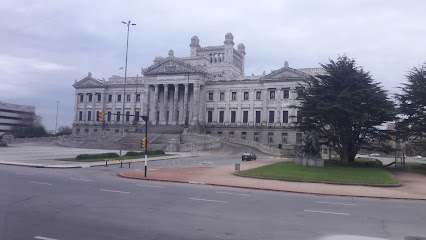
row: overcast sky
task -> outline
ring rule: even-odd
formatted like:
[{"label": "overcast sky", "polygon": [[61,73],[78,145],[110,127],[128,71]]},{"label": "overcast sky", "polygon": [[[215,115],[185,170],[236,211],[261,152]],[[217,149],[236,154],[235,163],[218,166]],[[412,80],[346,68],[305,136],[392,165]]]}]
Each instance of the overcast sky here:
[{"label": "overcast sky", "polygon": [[406,81],[404,76],[411,68],[419,66],[426,61],[426,1],[376,1],[372,0],[364,1],[322,1],[318,0],[308,1],[297,0],[289,1],[199,1],[140,1],[92,1],[88,0],[60,1],[2,0],[0,6],[0,101],[36,106],[36,113],[40,114],[46,127],[51,130],[55,128],[56,101],[60,99],[58,125],[72,125],[74,98],[74,79],[80,80],[90,72],[98,79],[108,78],[112,75],[124,75],[125,53],[127,27],[120,22],[130,20],[138,25],[131,27],[129,45],[128,76],[140,75],[141,68],[151,65],[155,56],[167,56],[168,50],[173,49],[176,57],[188,56],[191,36],[199,36],[201,46],[222,45],[226,32],[233,32],[235,47],[242,42],[246,48],[245,75],[260,74],[281,68],[286,60],[292,68],[319,67],[319,63],[326,63],[342,54],[354,59],[392,94],[401,83]]}]

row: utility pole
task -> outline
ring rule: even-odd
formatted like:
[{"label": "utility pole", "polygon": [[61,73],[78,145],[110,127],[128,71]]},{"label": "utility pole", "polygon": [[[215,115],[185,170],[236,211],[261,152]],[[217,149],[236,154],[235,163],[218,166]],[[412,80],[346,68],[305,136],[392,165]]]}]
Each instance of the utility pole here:
[{"label": "utility pole", "polygon": [[124,126],[125,108],[125,103],[127,99],[126,96],[126,87],[127,69],[128,50],[129,34],[130,25],[135,25],[137,24],[132,24],[130,20],[127,23],[123,21],[121,22],[126,25],[127,25],[127,37],[126,52],[125,69],[124,88],[122,102],[123,100],[122,114],[121,112],[122,118],[121,134],[120,143],[120,157],[122,154],[122,146],[123,142]]},{"label": "utility pole", "polygon": [[59,100],[56,101],[57,105],[56,118],[55,133],[56,134],[57,133],[57,129],[58,115],[58,106],[60,102]]}]

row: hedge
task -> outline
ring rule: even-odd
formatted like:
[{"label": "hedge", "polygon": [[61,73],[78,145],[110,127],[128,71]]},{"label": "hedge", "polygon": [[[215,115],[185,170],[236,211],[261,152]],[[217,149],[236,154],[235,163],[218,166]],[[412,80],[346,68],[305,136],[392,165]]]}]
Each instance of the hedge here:
[{"label": "hedge", "polygon": [[91,159],[108,158],[115,158],[120,156],[116,153],[103,153],[101,154],[81,154],[77,155],[76,159],[78,160],[85,159]]},{"label": "hedge", "polygon": [[[164,154],[166,153],[162,150],[150,150],[146,153],[148,153],[148,155],[157,155]],[[127,156],[144,156],[145,154],[145,152],[134,152],[130,151],[132,152],[128,152],[124,155]]]},{"label": "hedge", "polygon": [[0,147],[7,147],[8,146],[7,143],[4,142],[0,142]]}]

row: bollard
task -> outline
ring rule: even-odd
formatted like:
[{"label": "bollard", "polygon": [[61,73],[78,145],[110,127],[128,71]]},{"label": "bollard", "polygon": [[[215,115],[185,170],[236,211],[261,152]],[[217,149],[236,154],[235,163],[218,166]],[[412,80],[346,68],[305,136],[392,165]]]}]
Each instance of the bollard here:
[{"label": "bollard", "polygon": [[122,165],[123,161],[120,161],[121,163],[120,164],[120,168],[124,168],[123,167]]},{"label": "bollard", "polygon": [[106,159],[105,162],[105,167],[108,167],[108,163],[107,165],[108,161]]},{"label": "bollard", "polygon": [[130,169],[130,166],[131,162],[128,162],[129,166]]}]

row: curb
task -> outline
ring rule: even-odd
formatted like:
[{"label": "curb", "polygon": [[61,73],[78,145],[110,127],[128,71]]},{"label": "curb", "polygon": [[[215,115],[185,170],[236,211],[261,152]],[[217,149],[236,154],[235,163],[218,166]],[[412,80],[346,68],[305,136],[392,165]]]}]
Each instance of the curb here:
[{"label": "curb", "polygon": [[319,181],[299,180],[295,179],[277,178],[257,176],[251,176],[245,175],[238,173],[233,173],[233,175],[241,177],[253,178],[270,180],[287,181],[294,182],[313,183],[320,183],[336,185],[341,185],[356,186],[360,186],[379,187],[390,187],[388,188],[395,187],[400,187],[403,185],[399,183],[395,184],[372,184],[364,183],[366,184],[360,183],[350,183],[340,182],[320,181]]},{"label": "curb", "polygon": [[63,166],[45,165],[37,165],[21,163],[0,163],[0,165],[18,166],[25,167],[42,168],[54,168],[59,169],[76,168],[82,168],[82,166]]},{"label": "curb", "polygon": [[158,179],[152,178],[138,177],[126,176],[122,174],[123,172],[118,174],[118,176],[125,178],[133,179],[150,181],[169,182],[177,183],[196,184],[200,184],[204,185],[224,187],[239,188],[246,189],[259,190],[279,192],[285,192],[292,193],[305,194],[325,196],[329,196],[352,197],[369,198],[382,199],[405,200],[426,200],[426,198],[409,198],[391,197],[373,196],[351,195],[336,194],[322,193],[307,192],[288,190],[284,190],[268,188],[249,187],[245,186],[240,186],[223,184],[207,183],[196,182],[188,181],[170,180],[164,179]]}]

